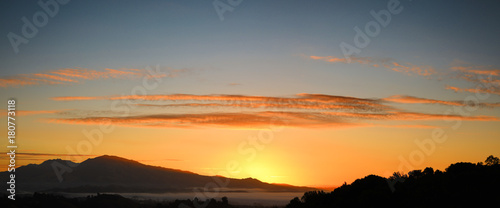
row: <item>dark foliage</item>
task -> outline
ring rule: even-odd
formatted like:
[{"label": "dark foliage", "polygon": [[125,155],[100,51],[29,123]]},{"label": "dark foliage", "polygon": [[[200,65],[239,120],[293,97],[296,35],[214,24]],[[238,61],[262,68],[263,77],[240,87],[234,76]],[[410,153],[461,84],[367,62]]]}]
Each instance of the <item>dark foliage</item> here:
[{"label": "dark foliage", "polygon": [[195,198],[194,200],[177,200],[170,202],[146,201],[139,201],[126,198],[116,194],[99,194],[91,196],[87,196],[86,198],[67,198],[63,196],[50,194],[39,193],[35,193],[31,196],[27,196],[19,197],[14,201],[7,198],[7,196],[3,196],[0,202],[0,207],[5,208],[86,208],[235,208],[229,204],[227,197],[223,197],[221,202],[214,199],[208,200],[199,200]]},{"label": "dark foliage", "polygon": [[486,165],[479,163],[458,163],[450,165],[445,172],[439,171],[429,167],[423,170],[415,170],[411,171],[407,174],[396,173],[388,179],[374,175],[370,175],[362,179],[358,179],[349,185],[345,184],[329,193],[318,191],[306,192],[301,199],[295,198],[285,207],[290,208],[311,208],[334,207],[485,207],[498,206],[500,202],[500,165],[496,157],[491,156],[485,161]]}]

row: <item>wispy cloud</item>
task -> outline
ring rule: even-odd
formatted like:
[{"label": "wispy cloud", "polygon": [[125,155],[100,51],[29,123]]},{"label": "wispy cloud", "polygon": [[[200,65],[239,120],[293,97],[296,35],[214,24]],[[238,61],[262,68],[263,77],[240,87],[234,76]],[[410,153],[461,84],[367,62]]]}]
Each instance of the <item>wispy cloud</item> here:
[{"label": "wispy cloud", "polygon": [[236,95],[200,95],[182,94],[160,95],[135,95],[113,96],[86,97],[78,96],[73,96],[53,97],[52,100],[61,101],[88,100],[133,100],[156,101],[184,101],[188,100],[193,101],[213,101],[237,103],[243,102],[264,103],[293,104],[313,103],[315,104],[319,103],[342,104],[356,105],[361,106],[377,106],[381,107],[382,105],[378,103],[379,101],[375,99],[370,99],[330,95],[301,93],[292,98],[284,97],[256,96]]},{"label": "wispy cloud", "polygon": [[[480,116],[465,116],[409,112],[387,105],[393,103],[427,103],[447,105],[463,105],[459,102],[434,100],[407,96],[394,96],[383,99],[372,99],[340,96],[320,94],[309,94],[303,93],[290,97],[250,96],[242,95],[192,95],[188,94],[112,96],[92,97],[58,97],[53,100],[90,100],[94,99],[105,100],[133,100],[138,101],[134,105],[138,107],[160,107],[166,109],[151,111],[141,110],[140,115],[128,116],[116,116],[101,114],[94,114],[94,116],[79,116],[71,118],[59,118],[47,120],[54,123],[93,125],[107,123],[121,126],[144,127],[177,128],[210,127],[233,127],[256,128],[267,127],[274,122],[280,122],[286,126],[310,128],[325,127],[340,127],[373,126],[372,121],[425,121],[448,120],[485,121],[498,121],[497,117],[478,115]],[[426,128],[430,126],[421,123],[405,125],[409,128]],[[183,113],[172,108],[183,107],[188,108],[188,112],[198,112],[196,113]],[[237,108],[240,112],[231,112],[230,108]],[[381,125],[389,128],[392,125]]]},{"label": "wispy cloud", "polygon": [[474,88],[463,88],[452,86],[448,86],[447,84],[446,89],[452,90],[456,92],[463,92],[476,93],[489,94],[493,94],[500,95],[500,90],[496,88],[478,88],[480,87]]},{"label": "wispy cloud", "polygon": [[450,69],[456,72],[455,78],[461,79],[473,84],[474,87],[466,87],[446,86],[446,89],[454,90],[456,92],[482,93],[484,93],[500,95],[500,69],[494,67],[489,65],[474,65],[460,61],[454,66],[450,67]]},{"label": "wispy cloud", "polygon": [[392,62],[393,66],[387,65],[382,65],[385,67],[390,69],[394,71],[405,73],[409,75],[412,74],[416,74],[422,76],[430,76],[434,74],[436,74],[436,70],[431,66],[425,65],[421,66],[415,65],[410,63],[402,64],[396,62]]},{"label": "wispy cloud", "polygon": [[[474,84],[474,87],[464,87],[446,86],[446,89],[454,90],[456,92],[485,93],[500,95],[500,80],[498,79],[500,76],[500,68],[489,65],[474,65],[458,60],[453,61],[450,68],[451,72],[443,73],[438,73],[434,66],[426,65],[417,65],[410,63],[402,63],[390,58],[358,57],[350,57],[350,62],[345,58],[330,56],[309,56],[310,59],[315,60],[319,60],[332,63],[351,63],[367,65],[374,67],[381,67],[409,75],[417,75],[427,77],[446,74],[452,77],[467,81]],[[409,97],[405,100],[400,97],[398,102],[409,101]],[[420,99],[420,102],[437,103],[430,100],[425,101]],[[447,103],[447,105],[459,105],[459,103]],[[491,107],[497,106],[495,104],[487,105]],[[446,104],[442,102],[439,104]],[[416,101],[415,99],[411,101]]]},{"label": "wispy cloud", "polygon": [[274,124],[277,125],[283,125],[295,127],[324,127],[328,126],[333,127],[338,127],[359,125],[361,124],[344,122],[338,119],[328,117],[318,113],[288,112],[279,112],[265,111],[267,112],[247,113],[211,113],[189,114],[170,114],[142,116],[120,117],[98,117],[59,119],[51,119],[50,122],[74,124],[85,124],[89,125],[104,124],[112,124],[121,126],[144,127],[178,128],[187,127],[233,127],[256,128],[264,128]]},{"label": "wispy cloud", "polygon": [[404,120],[408,121],[427,120],[455,120],[478,121],[499,121],[499,119],[493,116],[463,116],[455,115],[435,114],[421,113],[413,112],[395,111],[390,112],[380,113],[374,114],[356,113],[334,112],[323,112],[323,114],[342,117],[346,117],[367,119],[386,120],[399,121]]},{"label": "wispy cloud", "polygon": [[[412,96],[400,95],[395,95],[385,98],[381,99],[381,100],[389,102],[397,103],[412,104],[435,104],[451,106],[465,106],[469,105],[466,102],[462,101],[451,101],[441,100],[422,98]],[[479,102],[477,103],[473,103],[473,105],[477,105],[479,107],[487,107],[491,108],[496,107],[500,107],[500,103],[485,103]],[[447,89],[452,89],[457,91],[464,90],[470,90],[468,89],[462,89],[454,87],[448,86],[447,85]]]},{"label": "wispy cloud", "polygon": [[464,106],[464,103],[460,101],[447,101],[431,99],[414,97],[413,96],[399,95],[395,95],[390,97],[382,99],[382,100],[387,101],[398,103],[417,104],[438,104],[456,106]]},{"label": "wispy cloud", "polygon": [[[421,65],[423,66],[416,65],[409,63],[403,63],[397,62],[389,58],[384,58],[362,57],[355,57],[350,57],[351,63],[355,63],[359,64],[370,65],[374,67],[383,67],[397,72],[404,73],[408,75],[414,75],[412,74],[423,76],[430,76],[437,73],[435,69],[431,66],[427,65]],[[347,59],[333,56],[309,56],[310,59],[316,60],[320,60],[333,63],[349,63]]]},{"label": "wispy cloud", "polygon": [[145,78],[147,79],[178,76],[178,74],[186,71],[188,69],[170,70],[160,73],[156,71],[145,69],[113,69],[107,68],[101,71],[92,69],[78,68],[67,68],[63,69],[60,69],[48,71],[42,73],[22,74],[11,76],[0,77],[0,87],[16,87],[30,85],[62,85],[82,83],[86,80],[111,79],[132,79]]},{"label": "wispy cloud", "polygon": [[[454,115],[432,114],[409,112],[390,112],[377,114],[337,112],[289,112],[263,111],[265,112],[243,113],[211,113],[189,114],[160,114],[141,116],[113,117],[64,118],[50,119],[49,122],[58,123],[91,125],[108,124],[131,127],[149,127],[172,128],[214,127],[233,127],[256,128],[265,128],[271,125],[280,125],[292,127],[315,128],[323,127],[326,128],[351,127],[370,126],[374,125],[366,120],[397,121],[421,121],[444,120],[485,121],[499,121],[499,119],[493,116],[464,116]],[[406,125],[406,127],[413,127],[428,128],[429,125]],[[389,125],[381,125],[384,127],[389,127]],[[359,121],[360,119],[365,121]]]},{"label": "wispy cloud", "polygon": [[496,69],[491,66],[452,66],[454,67],[450,67],[450,69],[459,71],[472,74],[483,75],[500,76],[500,69]]},{"label": "wispy cloud", "polygon": [[[327,62],[336,63],[340,62],[341,63],[348,63],[349,61],[345,58],[341,58],[333,56],[323,56],[325,57],[319,56],[310,56],[309,58],[313,59],[314,60],[322,60]],[[356,57],[352,56],[351,58],[350,56],[350,61],[355,63],[366,64],[372,64],[375,62],[372,58],[366,57]]]},{"label": "wispy cloud", "polygon": [[[25,116],[41,114],[52,114],[59,113],[67,110],[16,110],[15,112],[15,116]],[[3,109],[4,110],[0,110],[0,116],[7,116],[8,112],[7,110]]]}]

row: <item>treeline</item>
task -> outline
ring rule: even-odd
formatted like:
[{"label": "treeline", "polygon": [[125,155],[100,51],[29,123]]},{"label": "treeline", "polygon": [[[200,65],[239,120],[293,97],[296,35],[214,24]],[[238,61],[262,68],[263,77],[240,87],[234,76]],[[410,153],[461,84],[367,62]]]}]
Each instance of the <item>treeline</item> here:
[{"label": "treeline", "polygon": [[151,200],[137,200],[129,199],[117,194],[100,194],[88,196],[84,198],[69,198],[59,195],[40,193],[35,193],[32,195],[19,197],[14,201],[9,199],[4,195],[0,203],[0,207],[5,208],[65,208],[197,208],[201,207],[206,208],[235,208],[229,204],[227,197],[224,197],[219,201],[215,199],[205,200],[199,200],[195,198],[194,200],[178,200],[166,202],[162,202]]},{"label": "treeline", "polygon": [[297,197],[291,200],[285,208],[320,208],[327,207],[331,208],[340,207],[452,207],[496,207],[500,206],[500,169],[499,158],[493,156],[489,156],[484,163],[457,163],[450,165],[444,172],[428,167],[423,170],[413,170],[406,174],[397,172],[388,178],[372,175],[356,180],[351,184],[345,184],[331,192],[316,191],[306,192],[300,199]]}]

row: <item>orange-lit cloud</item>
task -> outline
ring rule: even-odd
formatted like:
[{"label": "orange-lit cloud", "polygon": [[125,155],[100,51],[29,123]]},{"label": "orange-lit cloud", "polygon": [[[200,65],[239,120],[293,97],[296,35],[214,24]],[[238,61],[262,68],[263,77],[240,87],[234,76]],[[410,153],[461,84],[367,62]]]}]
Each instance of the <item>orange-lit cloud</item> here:
[{"label": "orange-lit cloud", "polygon": [[[338,63],[336,62],[344,63],[348,63],[348,60],[345,58],[341,58],[333,56],[327,56],[323,57],[319,56],[310,56],[309,58],[313,59],[314,60],[322,60],[327,62]],[[352,56],[351,58],[350,56],[350,61],[352,61],[356,63],[365,64],[369,64],[375,62],[371,59],[373,58],[363,57],[356,57]]]},{"label": "orange-lit cloud", "polygon": [[497,88],[483,88],[479,87],[473,88],[462,88],[451,86],[446,86],[446,89],[452,90],[456,92],[465,92],[474,93],[489,94],[493,94],[500,95],[500,90]]},{"label": "orange-lit cloud", "polygon": [[156,71],[148,68],[144,69],[111,69],[107,68],[103,71],[81,68],[66,68],[64,69],[60,69],[48,71],[42,73],[22,74],[4,77],[0,77],[0,87],[14,87],[30,85],[44,85],[42,84],[55,85],[68,84],[81,83],[85,80],[110,79],[130,79],[145,78],[147,79],[169,77],[174,77],[181,73],[186,71],[186,69],[159,71],[157,67]]},{"label": "orange-lit cloud", "polygon": [[[448,101],[431,99],[414,97],[412,96],[399,95],[395,95],[387,98],[383,98],[382,100],[395,103],[414,104],[435,104],[451,106],[467,106],[467,103],[463,101]],[[476,103],[469,103],[472,105],[476,105],[480,107],[487,107],[491,108],[500,107],[500,103],[483,103],[480,102]],[[465,90],[459,88],[448,86],[448,88],[454,90],[458,91],[461,90]],[[473,91],[477,92],[477,89]],[[480,92],[483,93],[485,92]]]},{"label": "orange-lit cloud", "polygon": [[319,94],[315,94],[299,93],[296,98],[279,97],[257,96],[233,95],[203,95],[181,94],[159,95],[136,95],[114,96],[88,97],[76,96],[58,97],[50,98],[54,100],[93,100],[91,99],[100,100],[147,100],[149,101],[162,100],[166,101],[171,100],[177,100],[175,101],[184,100],[211,101],[233,101],[256,102],[276,102],[280,103],[299,102],[310,102],[333,103],[361,103],[375,105],[378,100],[350,97]]},{"label": "orange-lit cloud", "polygon": [[382,100],[387,101],[398,103],[417,104],[417,103],[424,104],[438,104],[456,106],[464,106],[464,103],[459,101],[447,101],[431,99],[421,98],[411,96],[399,95],[395,95],[390,97],[382,99]]},{"label": "orange-lit cloud", "polygon": [[106,98],[104,97],[98,97],[80,96],[64,96],[60,97],[55,97],[51,98],[52,100],[59,101],[69,101],[86,100],[101,100]]},{"label": "orange-lit cloud", "polygon": [[[426,103],[458,106],[462,106],[462,102],[433,100],[408,96],[394,96],[383,99],[371,99],[319,94],[310,94],[302,93],[292,97],[247,96],[243,95],[192,95],[188,94],[154,95],[109,96],[93,97],[58,97],[53,100],[135,100],[139,102],[132,105],[139,108],[139,113],[132,116],[111,115],[104,112],[100,112],[85,114],[71,118],[65,118],[49,119],[50,122],[58,123],[91,125],[107,123],[121,126],[144,127],[181,128],[206,126],[219,127],[232,127],[259,128],[268,126],[274,121],[278,121],[287,126],[311,128],[322,127],[339,127],[370,126],[369,120],[390,121],[419,121],[442,120],[493,121],[499,121],[495,116],[467,116],[434,114],[403,111],[388,105],[392,103]],[[183,107],[194,109],[196,113],[183,113],[170,109],[172,107]],[[167,108],[153,114],[140,107],[160,107]],[[430,126],[419,124],[410,124],[407,128],[422,128]],[[230,112],[229,108],[240,108],[240,112]],[[161,103],[151,103],[151,101],[158,101]],[[263,107],[267,111],[262,111]]]},{"label": "orange-lit cloud", "polygon": [[314,104],[316,105],[308,104],[291,104],[269,103],[235,103],[231,104],[215,103],[183,103],[181,104],[135,104],[136,106],[153,107],[224,107],[247,108],[274,108],[278,109],[282,108],[287,109],[345,109],[351,109],[356,107],[349,105],[324,104]]},{"label": "orange-lit cloud", "polygon": [[[369,57],[357,57],[351,56],[353,57],[349,57],[351,63],[356,63],[361,64],[370,65],[374,67],[383,67],[397,72],[404,73],[410,75],[414,74],[422,76],[430,76],[436,74],[436,70],[431,66],[419,66],[409,63],[402,64],[391,60],[392,59],[384,58],[380,59]],[[327,62],[336,63],[349,63],[346,58],[341,58],[333,56],[327,56],[323,57],[319,56],[311,56],[308,58],[315,60],[322,60]]]},{"label": "orange-lit cloud", "polygon": [[433,114],[419,113],[411,112],[393,112],[389,114],[389,119],[394,120],[454,120],[475,121],[500,121],[499,119],[493,116],[487,116],[483,115],[477,116],[465,116],[455,115]]},{"label": "orange-lit cloud", "polygon": [[[94,117],[49,119],[48,121],[54,123],[75,124],[92,125],[107,124],[132,127],[149,127],[172,128],[214,127],[233,127],[256,128],[267,128],[270,126],[282,126],[312,128],[328,128],[366,126],[370,126],[372,124],[360,120],[408,121],[431,120],[453,120],[476,121],[499,121],[498,118],[491,116],[467,116],[419,113],[411,112],[390,112],[377,114],[361,113],[335,112],[288,112],[266,111],[265,112],[243,113],[210,113],[188,114],[160,114],[141,116],[111,117]],[[429,128],[429,125],[418,125],[396,126],[393,127]],[[389,127],[392,125],[381,125],[385,127]]]},{"label": "orange-lit cloud", "polygon": [[[63,111],[61,110],[40,110],[36,111],[24,110],[16,110],[15,112],[15,116],[25,116],[41,114],[53,114],[58,113]],[[7,110],[0,110],[0,116],[7,116],[8,112]]]},{"label": "orange-lit cloud", "polygon": [[47,74],[42,74],[38,73],[36,74],[31,74],[35,77],[38,77],[44,79],[51,79],[63,82],[73,82],[77,83],[79,81],[71,79],[59,76]]},{"label": "orange-lit cloud", "polygon": [[408,63],[404,65],[396,62],[392,62],[392,64],[393,66],[384,65],[385,67],[390,69],[394,71],[401,72],[408,74],[416,74],[422,76],[428,76],[432,75],[436,73],[435,69],[431,66],[419,66]]},{"label": "orange-lit cloud", "polygon": [[390,108],[390,107],[379,103],[380,100],[340,96],[301,93],[292,98],[286,97],[253,96],[235,95],[200,95],[182,94],[160,95],[140,95],[110,96],[88,97],[76,96],[54,97],[50,99],[58,101],[94,100],[127,100],[150,101],[199,101],[203,102],[208,101],[220,103],[193,103],[171,104],[140,104],[141,106],[172,107],[235,107],[258,108],[286,108],[309,109],[351,109],[378,110]]},{"label": "orange-lit cloud", "polygon": [[452,66],[454,67],[450,67],[450,69],[460,71],[467,73],[475,74],[479,75],[483,75],[500,76],[500,69],[495,69],[490,66]]},{"label": "orange-lit cloud", "polygon": [[473,65],[461,62],[460,65],[451,67],[449,68],[457,72],[456,78],[462,79],[474,84],[474,87],[464,88],[462,87],[446,86],[446,89],[454,90],[456,92],[483,93],[500,95],[500,79],[499,81],[500,73],[500,69],[490,66]]},{"label": "orange-lit cloud", "polygon": [[[392,107],[382,104],[378,101],[385,101],[394,103],[417,104],[437,104],[455,106],[465,106],[464,101],[449,101],[421,98],[411,96],[399,95],[395,95],[387,98],[379,99],[371,99],[329,95],[300,93],[295,98],[279,97],[254,96],[232,95],[200,95],[182,94],[160,95],[139,95],[117,96],[98,96],[94,97],[90,96],[73,96],[53,97],[52,100],[59,101],[97,100],[127,100],[150,101],[213,101],[221,103],[185,103],[163,104],[138,103],[133,105],[147,107],[230,107],[243,108],[265,108],[288,109],[316,109],[320,110],[331,109],[362,109],[376,111],[391,109]],[[486,107],[498,107],[499,103],[479,103],[479,106]],[[448,86],[448,89],[461,90],[455,87]]]},{"label": "orange-lit cloud", "polygon": [[233,127],[256,128],[265,128],[272,126],[313,127],[334,127],[355,126],[362,125],[358,123],[350,123],[331,117],[329,118],[317,113],[285,112],[276,112],[266,111],[268,112],[248,113],[212,113],[190,114],[166,114],[142,116],[118,117],[96,117],[60,119],[50,119],[48,122],[72,124],[83,124],[87,125],[108,124],[133,127],[159,127],[163,128],[206,127]]},{"label": "orange-lit cloud", "polygon": [[379,113],[369,113],[371,114],[363,113],[357,113],[335,112],[322,112],[325,114],[334,116],[345,117],[366,119],[385,120],[405,120],[409,121],[424,120],[455,120],[478,121],[499,121],[499,119],[493,116],[483,116],[485,115],[477,116],[464,116],[454,115],[436,114],[432,114],[411,112],[391,111],[393,112]]}]

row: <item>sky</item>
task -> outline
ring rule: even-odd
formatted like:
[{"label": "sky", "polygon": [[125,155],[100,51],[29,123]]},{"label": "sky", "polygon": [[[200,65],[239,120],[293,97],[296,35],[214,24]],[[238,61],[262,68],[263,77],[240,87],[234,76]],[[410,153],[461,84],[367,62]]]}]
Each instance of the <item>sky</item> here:
[{"label": "sky", "polygon": [[[299,1],[250,1],[246,0],[184,1],[11,1],[2,2],[0,34],[4,35],[0,43],[0,91],[2,126],[0,134],[7,135],[7,100],[16,99],[16,165],[37,164],[49,159],[61,158],[78,162],[104,154],[120,156],[147,164],[189,171],[205,175],[221,175],[234,178],[252,177],[266,182],[308,186],[337,186],[371,174],[388,176],[397,171],[406,172],[427,167],[444,170],[449,164],[457,162],[480,162],[490,155],[499,155],[500,145],[500,82],[499,35],[500,4],[495,1]],[[2,156],[0,165],[7,167],[9,160]],[[7,139],[1,139],[2,146],[9,146]]]}]

